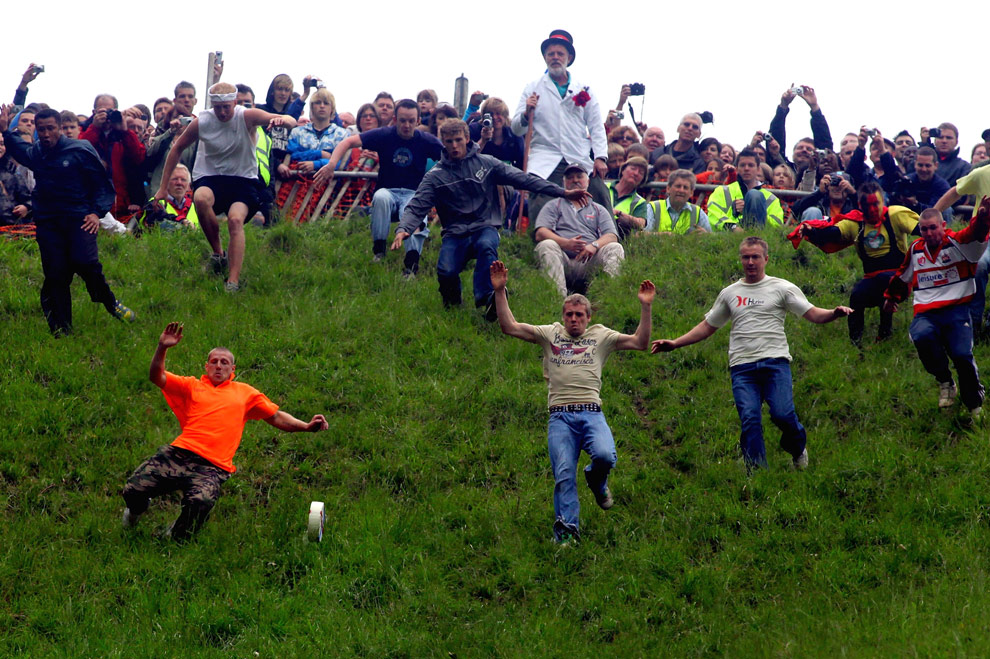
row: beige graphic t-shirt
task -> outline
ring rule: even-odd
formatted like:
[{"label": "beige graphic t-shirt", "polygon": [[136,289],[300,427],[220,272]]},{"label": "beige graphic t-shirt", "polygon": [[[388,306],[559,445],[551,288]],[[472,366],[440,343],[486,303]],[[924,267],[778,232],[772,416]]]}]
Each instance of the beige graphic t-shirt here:
[{"label": "beige graphic t-shirt", "polygon": [[549,390],[548,401],[549,406],[571,403],[594,403],[601,404],[600,395],[602,367],[615,346],[620,334],[600,324],[592,325],[579,337],[571,337],[560,322],[549,325],[533,326],[544,352],[543,367]]}]

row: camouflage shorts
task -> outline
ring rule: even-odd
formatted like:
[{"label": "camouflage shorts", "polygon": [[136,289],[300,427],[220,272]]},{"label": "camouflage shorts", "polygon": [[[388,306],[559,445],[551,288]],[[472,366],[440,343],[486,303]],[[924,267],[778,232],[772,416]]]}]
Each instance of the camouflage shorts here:
[{"label": "camouflage shorts", "polygon": [[128,480],[123,491],[123,496],[130,510],[138,515],[145,511],[150,499],[178,490],[183,492],[182,503],[184,507],[194,507],[209,512],[219,498],[221,485],[229,478],[230,474],[214,465],[204,458],[191,451],[170,445],[159,447],[158,452],[139,466]]}]

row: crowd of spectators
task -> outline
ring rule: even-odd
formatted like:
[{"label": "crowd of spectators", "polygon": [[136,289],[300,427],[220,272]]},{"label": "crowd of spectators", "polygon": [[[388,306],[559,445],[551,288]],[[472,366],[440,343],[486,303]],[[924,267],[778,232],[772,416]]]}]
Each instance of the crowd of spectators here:
[{"label": "crowd of spectators", "polygon": [[[710,217],[714,230],[734,228],[754,223],[789,224],[847,213],[855,203],[856,189],[867,180],[879,181],[890,205],[903,205],[917,212],[930,207],[973,167],[990,161],[990,131],[962,157],[957,127],[949,122],[920,130],[916,137],[903,129],[891,140],[867,126],[843,136],[835,150],[831,130],[812,86],[791,86],[783,92],[766,131],[756,130],[749,144],[734,146],[711,136],[700,139],[703,126],[712,120],[711,113],[685,113],[668,143],[663,127],[624,121],[634,86],[623,85],[617,103],[603,119],[608,142],[609,189],[619,236],[623,239],[638,231],[657,231],[656,206],[648,202],[666,199],[665,187],[642,187],[649,182],[667,182],[674,170],[691,171],[696,184],[718,186],[714,219],[709,208],[712,192],[693,192],[691,201]],[[258,138],[265,155],[265,183],[291,182],[270,195],[277,211],[262,210],[266,225],[278,217],[310,219],[327,186],[314,186],[313,174],[327,163],[336,145],[352,135],[395,124],[396,98],[384,91],[352,113],[338,111],[333,94],[314,75],[303,78],[301,94],[288,74],[280,74],[271,81],[259,109],[295,117],[300,125],[291,131],[279,125]],[[194,84],[181,80],[169,96],[121,109],[114,94],[99,93],[88,113],[62,112],[62,131],[68,138],[89,140],[111,173],[116,193],[112,216],[124,223],[139,213],[158,186],[167,150],[194,115],[198,95]],[[416,128],[435,136],[446,120],[463,117],[480,152],[522,169],[525,140],[511,128],[511,111],[505,100],[475,91],[463,115],[429,88],[414,97],[420,114]],[[9,157],[0,143],[0,224],[30,223],[32,173]],[[41,71],[33,63],[22,77],[13,98],[16,130],[29,141],[34,139],[33,115],[48,105],[42,102],[27,103],[28,86]],[[354,205],[369,207],[375,188],[374,180],[339,180],[330,198],[337,216],[346,214]],[[811,135],[797,140],[788,158],[786,123],[793,102],[799,98],[808,105]],[[376,172],[379,158],[373,150],[353,148],[335,166],[339,171]],[[502,188],[501,204],[509,227],[518,215],[519,194]],[[238,104],[253,108],[257,104],[251,86],[238,84]],[[759,190],[764,203],[749,195],[754,212],[746,213],[744,200],[750,190]],[[185,150],[180,162],[192,169],[196,145]],[[739,180],[739,158],[746,149],[751,155],[743,156],[747,180]],[[810,196],[778,194],[788,190],[807,192]],[[177,199],[169,213],[186,204]],[[703,231],[706,222],[691,227]]]}]

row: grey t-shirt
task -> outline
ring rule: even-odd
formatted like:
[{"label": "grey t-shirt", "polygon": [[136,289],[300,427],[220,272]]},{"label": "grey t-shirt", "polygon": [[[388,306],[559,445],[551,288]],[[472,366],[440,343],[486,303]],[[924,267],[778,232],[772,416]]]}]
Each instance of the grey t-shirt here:
[{"label": "grey t-shirt", "polygon": [[534,229],[547,228],[563,238],[581,238],[588,242],[594,241],[606,234],[617,234],[614,221],[606,208],[595,202],[591,202],[583,208],[576,208],[572,203],[565,199],[559,198],[546,203],[540,211]]},{"label": "grey t-shirt", "polygon": [[729,367],[765,359],[782,358],[791,359],[784,329],[784,320],[788,311],[802,317],[813,306],[797,286],[786,280],[766,275],[761,281],[755,284],[747,284],[743,279],[723,289],[705,319],[711,326],[719,328],[732,321],[729,349]]}]

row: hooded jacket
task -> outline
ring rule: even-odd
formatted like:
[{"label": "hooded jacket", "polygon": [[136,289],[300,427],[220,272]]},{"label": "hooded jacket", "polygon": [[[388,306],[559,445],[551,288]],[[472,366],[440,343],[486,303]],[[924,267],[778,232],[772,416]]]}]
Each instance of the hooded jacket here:
[{"label": "hooded jacket", "polygon": [[494,157],[479,153],[477,145],[471,142],[465,157],[460,160],[453,160],[444,152],[439,163],[426,174],[403,213],[397,230],[412,234],[432,207],[436,207],[442,227],[442,236],[462,237],[488,226],[500,228],[503,221],[502,212],[497,199],[497,185],[506,185],[553,197],[564,197],[564,189],[533,174],[526,173],[502,162]]},{"label": "hooded jacket", "polygon": [[90,213],[102,217],[108,213],[115,200],[115,193],[111,179],[94,147],[87,140],[72,140],[62,135],[51,149],[44,149],[39,142],[29,144],[16,134],[8,130],[3,133],[4,140],[11,155],[20,163],[34,171],[35,185],[32,195],[34,217],[39,221],[54,218],[82,218]]},{"label": "hooded jacket", "polygon": [[0,158],[0,225],[16,224],[32,221],[28,219],[17,218],[13,213],[14,206],[23,205],[31,209],[31,193],[25,179],[18,173],[16,165],[8,153]]}]

